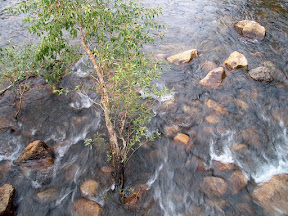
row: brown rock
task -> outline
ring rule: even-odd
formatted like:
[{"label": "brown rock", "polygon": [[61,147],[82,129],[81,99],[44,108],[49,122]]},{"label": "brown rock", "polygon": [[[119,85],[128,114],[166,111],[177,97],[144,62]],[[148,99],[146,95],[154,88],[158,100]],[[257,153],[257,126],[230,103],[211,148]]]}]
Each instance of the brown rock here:
[{"label": "brown rock", "polygon": [[12,185],[8,184],[4,184],[1,188],[0,186],[0,216],[13,216],[13,205],[14,191],[15,191]]},{"label": "brown rock", "polygon": [[218,116],[214,115],[209,115],[211,116],[208,116],[205,118],[207,122],[211,123],[212,124],[216,124],[220,122],[220,118]]},{"label": "brown rock", "polygon": [[182,144],[188,145],[190,141],[190,139],[188,135],[182,133],[178,133],[174,138],[173,140],[177,142],[184,143]]},{"label": "brown rock", "polygon": [[252,206],[250,204],[246,203],[238,203],[236,206],[237,210],[243,215],[255,215],[255,213]]},{"label": "brown rock", "polygon": [[213,62],[209,61],[205,61],[201,66],[201,69],[206,72],[208,72],[212,70],[218,66]]},{"label": "brown rock", "polygon": [[135,189],[136,192],[132,193],[130,196],[125,199],[124,204],[128,206],[131,209],[139,209],[140,205],[142,204],[142,200],[145,195],[148,188],[148,186],[144,184],[140,185],[138,185]]},{"label": "brown rock", "polygon": [[224,63],[230,70],[233,70],[239,68],[248,68],[248,62],[245,56],[242,54],[236,51],[232,53]]},{"label": "brown rock", "polygon": [[33,167],[33,166],[46,168],[53,164],[54,164],[54,153],[52,149],[45,143],[42,141],[38,140],[29,144],[24,150],[18,158],[14,161],[16,164],[20,164],[23,166],[29,166]]},{"label": "brown rock", "polygon": [[184,52],[180,53],[177,54],[169,57],[166,59],[171,63],[172,63],[176,65],[179,65],[183,63],[189,63],[193,58],[198,57],[198,53],[197,49],[191,49],[193,50],[188,50]]},{"label": "brown rock", "polygon": [[97,192],[98,186],[99,188],[99,183],[94,180],[90,180],[92,179],[85,181],[80,187],[81,195],[84,197],[88,198],[95,197]]},{"label": "brown rock", "polygon": [[55,189],[50,189],[37,193],[37,195],[38,199],[42,202],[52,201],[58,199],[59,195],[59,192]]},{"label": "brown rock", "polygon": [[260,41],[264,40],[265,36],[265,28],[255,21],[244,20],[236,23],[234,26],[236,30],[239,34],[247,39]]},{"label": "brown rock", "polygon": [[228,164],[222,163],[218,161],[214,161],[213,166],[215,171],[219,172],[223,172],[231,170],[233,170],[237,169],[237,166],[234,164],[230,163]]},{"label": "brown rock", "polygon": [[166,126],[168,125],[164,126],[163,133],[166,137],[170,137],[174,134],[175,134],[180,130],[178,126],[174,125],[175,126]]},{"label": "brown rock", "polygon": [[236,171],[230,176],[228,180],[231,186],[231,190],[232,194],[233,195],[237,194],[240,190],[247,186],[248,183],[246,178],[241,171],[238,170]]},{"label": "brown rock", "polygon": [[263,81],[268,83],[273,81],[273,77],[271,76],[270,71],[268,68],[264,67],[258,67],[253,69],[248,72],[251,78],[256,81]]},{"label": "brown rock", "polygon": [[206,200],[206,203],[213,208],[218,208],[223,209],[225,207],[226,203],[226,201],[224,200]]},{"label": "brown rock", "polygon": [[249,105],[245,102],[239,99],[235,99],[235,102],[238,108],[243,110],[247,110],[249,107]]},{"label": "brown rock", "polygon": [[204,192],[207,196],[211,197],[215,197],[218,198],[225,194],[227,190],[227,184],[222,178],[214,177],[204,177],[202,183],[200,184],[200,188],[202,192]]},{"label": "brown rock", "polygon": [[77,216],[98,216],[102,215],[102,211],[103,213],[101,206],[96,202],[84,199],[80,199],[75,202],[73,206],[74,214],[72,215]]},{"label": "brown rock", "polygon": [[72,165],[66,168],[65,171],[65,178],[66,182],[69,182],[70,183],[74,178],[77,173],[80,169],[80,167],[76,164],[72,164]]},{"label": "brown rock", "polygon": [[221,105],[215,101],[211,99],[208,99],[206,102],[206,106],[209,108],[211,108],[219,113],[220,113],[224,115],[228,114],[228,112],[226,108],[225,108]]},{"label": "brown rock", "polygon": [[232,148],[232,151],[235,152],[246,152],[248,149],[247,145],[243,144],[236,144],[238,145],[234,145]]},{"label": "brown rock", "polygon": [[250,127],[243,131],[241,133],[242,138],[246,141],[246,143],[252,146],[256,147],[260,147],[261,145],[260,137],[255,127],[253,126]]},{"label": "brown rock", "polygon": [[105,166],[101,167],[100,171],[104,173],[112,173],[113,172],[113,168],[110,166]]},{"label": "brown rock", "polygon": [[287,215],[288,213],[288,176],[287,174],[281,174],[275,176],[267,182],[260,186],[256,187],[254,191],[253,192],[253,197],[256,201],[260,203],[261,205],[269,214],[277,216],[280,215]]},{"label": "brown rock", "polygon": [[206,87],[215,88],[219,88],[221,86],[222,82],[224,79],[226,75],[225,76],[225,72],[224,68],[220,67],[214,69],[207,74],[205,78],[203,78],[200,82],[200,84]]}]

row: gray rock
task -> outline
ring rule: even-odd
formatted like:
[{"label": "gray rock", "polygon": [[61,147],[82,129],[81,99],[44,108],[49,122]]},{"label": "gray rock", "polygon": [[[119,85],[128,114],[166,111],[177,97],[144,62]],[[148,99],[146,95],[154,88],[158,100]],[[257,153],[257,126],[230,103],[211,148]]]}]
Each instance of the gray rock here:
[{"label": "gray rock", "polygon": [[268,83],[273,81],[273,77],[271,75],[270,70],[266,67],[258,67],[253,69],[248,72],[251,78],[256,81],[261,81],[268,82]]}]

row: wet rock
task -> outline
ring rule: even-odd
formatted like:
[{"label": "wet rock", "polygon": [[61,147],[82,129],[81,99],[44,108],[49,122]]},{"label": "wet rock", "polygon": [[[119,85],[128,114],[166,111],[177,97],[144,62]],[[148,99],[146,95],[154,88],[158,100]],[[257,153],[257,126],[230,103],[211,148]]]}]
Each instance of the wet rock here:
[{"label": "wet rock", "polygon": [[37,169],[46,168],[54,164],[54,153],[52,149],[45,143],[42,141],[38,140],[29,144],[20,155],[13,163],[18,164],[25,167],[29,167]]},{"label": "wet rock", "polygon": [[242,138],[246,141],[247,144],[257,148],[259,148],[261,145],[260,137],[255,127],[253,126],[250,127],[242,131],[241,134]]},{"label": "wet rock", "polygon": [[136,192],[132,193],[130,196],[125,199],[124,204],[130,209],[139,209],[142,203],[142,200],[144,197],[148,188],[149,187],[145,184],[141,184],[143,185],[138,185],[135,189]]},{"label": "wet rock", "polygon": [[73,216],[98,216],[103,215],[103,211],[100,205],[96,202],[84,199],[79,199],[81,200],[77,200],[73,205],[73,208],[74,212]]},{"label": "wet rock", "polygon": [[220,122],[220,118],[218,116],[214,115],[210,115],[205,118],[207,122],[211,123],[212,124],[216,124]]},{"label": "wet rock", "polygon": [[14,209],[13,208],[13,203],[14,193],[15,191],[12,185],[8,184],[4,184],[1,188],[0,186],[0,216],[13,216]]},{"label": "wet rock", "polygon": [[245,56],[242,54],[236,51],[232,53],[231,54],[228,58],[224,63],[224,65],[225,65],[231,70],[237,69],[240,68],[248,68],[248,62]]},{"label": "wet rock", "polygon": [[222,106],[222,105],[211,99],[208,99],[205,104],[208,108],[211,108],[219,113],[223,114],[224,115],[228,114],[228,113],[227,109]]},{"label": "wet rock", "polygon": [[183,144],[188,145],[190,141],[190,139],[188,135],[182,133],[178,133],[174,138],[173,140],[176,142],[179,142]]},{"label": "wet rock", "polygon": [[106,174],[112,173],[113,171],[113,167],[109,166],[105,166],[101,167],[100,171]]},{"label": "wet rock", "polygon": [[232,151],[236,153],[241,152],[246,152],[248,149],[247,145],[243,144],[236,144],[238,145],[234,145],[232,148]]},{"label": "wet rock", "polygon": [[229,163],[222,163],[218,161],[214,161],[213,165],[214,169],[214,171],[219,172],[223,172],[237,169],[237,166],[235,164]]},{"label": "wet rock", "polygon": [[79,170],[81,168],[76,164],[72,164],[72,165],[66,168],[65,171],[65,181],[68,182],[72,182],[75,176]]},{"label": "wet rock", "polygon": [[281,174],[275,176],[267,182],[260,186],[256,187],[254,191],[253,192],[253,197],[269,214],[274,215],[287,215],[288,213],[288,176],[287,174]]},{"label": "wet rock", "polygon": [[264,67],[258,67],[253,69],[248,72],[251,78],[256,81],[263,81],[268,83],[273,81],[273,77],[271,76],[270,71],[268,68]]},{"label": "wet rock", "polygon": [[80,186],[81,195],[84,197],[88,198],[95,197],[97,193],[97,190],[99,186],[99,183],[94,180],[91,179],[86,181]]},{"label": "wet rock", "polygon": [[52,201],[57,200],[59,196],[59,192],[55,189],[47,189],[49,190],[42,191],[38,193],[37,194],[37,198],[42,202],[48,202]]},{"label": "wet rock", "polygon": [[228,180],[230,184],[231,188],[232,195],[233,195],[237,194],[240,190],[247,186],[248,183],[246,178],[241,171],[238,170],[236,171],[230,176]]},{"label": "wet rock", "polygon": [[200,184],[200,188],[202,192],[204,192],[207,196],[212,197],[218,198],[225,194],[227,190],[227,184],[222,178],[216,177],[212,177],[213,176],[209,177],[204,177],[202,183]]},{"label": "wet rock", "polygon": [[237,210],[243,215],[255,215],[255,213],[252,206],[250,204],[246,203],[238,203],[236,206]]},{"label": "wet rock", "polygon": [[224,208],[227,202],[224,200],[206,200],[206,203],[213,208],[222,209]]},{"label": "wet rock", "polygon": [[171,56],[167,58],[167,61],[176,65],[179,65],[183,63],[189,63],[193,58],[198,57],[198,53],[197,49],[191,49],[193,50],[188,50],[184,52],[176,54],[176,55]]},{"label": "wet rock", "polygon": [[266,32],[265,28],[258,23],[254,21],[246,20],[236,22],[234,26],[236,30],[239,34],[247,39],[251,40],[255,40],[260,41],[264,40],[265,36],[265,32]]},{"label": "wet rock", "polygon": [[170,137],[175,134],[180,130],[178,126],[174,125],[175,126],[166,126],[168,125],[164,126],[163,133],[166,137]]},{"label": "wet rock", "polygon": [[204,160],[196,156],[192,156],[192,159],[187,161],[185,164],[185,168],[189,169],[193,169],[195,172],[196,170],[203,173],[210,172],[210,170],[206,167],[209,167],[205,164]]},{"label": "wet rock", "polygon": [[244,101],[239,99],[235,99],[235,102],[238,108],[243,110],[247,110],[249,107],[249,105],[245,102]]},{"label": "wet rock", "polygon": [[212,70],[218,66],[213,62],[209,61],[205,61],[201,66],[201,69],[206,72],[208,72]]},{"label": "wet rock", "polygon": [[226,75],[225,76],[225,72],[224,68],[220,67],[219,67],[212,70],[207,74],[205,78],[203,78],[200,82],[200,84],[206,87],[215,88],[219,88],[221,86],[222,82],[224,79]]}]

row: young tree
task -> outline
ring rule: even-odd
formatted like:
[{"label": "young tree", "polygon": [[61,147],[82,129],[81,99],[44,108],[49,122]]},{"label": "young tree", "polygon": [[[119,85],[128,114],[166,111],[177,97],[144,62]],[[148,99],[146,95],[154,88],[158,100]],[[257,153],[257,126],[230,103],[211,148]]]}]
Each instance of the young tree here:
[{"label": "young tree", "polygon": [[150,60],[148,55],[140,51],[145,43],[154,43],[155,35],[161,36],[160,26],[154,19],[160,12],[159,8],[148,8],[128,0],[27,0],[22,3],[17,10],[29,14],[26,20],[30,24],[29,31],[41,37],[39,52],[39,57],[43,59],[48,58],[56,58],[67,52],[71,52],[74,47],[69,39],[78,39],[79,43],[88,56],[94,67],[94,72],[91,76],[97,84],[97,93],[101,96],[100,105],[103,110],[105,122],[108,132],[109,142],[116,175],[117,185],[123,187],[123,176],[124,164],[130,156],[147,138],[147,130],[145,126],[153,116],[148,104],[151,96],[144,101],[138,92],[144,89],[156,95],[161,95],[152,84],[153,80],[159,78],[161,70],[159,64]]}]

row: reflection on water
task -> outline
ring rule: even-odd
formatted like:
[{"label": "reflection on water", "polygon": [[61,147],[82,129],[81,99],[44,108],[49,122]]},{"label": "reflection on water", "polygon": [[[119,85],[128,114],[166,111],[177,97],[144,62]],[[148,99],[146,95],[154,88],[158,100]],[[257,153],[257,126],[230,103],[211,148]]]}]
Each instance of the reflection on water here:
[{"label": "reflection on water", "polygon": [[[98,195],[89,199],[99,202],[107,215],[157,215],[172,216],[181,215],[185,216],[198,215],[268,215],[251,197],[254,187],[267,181],[274,175],[288,172],[288,136],[287,132],[288,120],[288,93],[287,88],[288,62],[288,4],[286,0],[271,1],[189,0],[161,0],[157,1],[145,0],[144,4],[160,5],[163,9],[163,15],[158,18],[160,22],[166,24],[167,32],[163,41],[157,40],[155,46],[146,46],[146,50],[159,54],[171,55],[189,49],[198,49],[199,57],[185,66],[173,66],[165,71],[159,85],[174,88],[173,95],[168,95],[154,109],[158,115],[153,121],[153,126],[163,132],[165,127],[173,126],[190,137],[191,148],[186,148],[173,142],[171,137],[160,139],[154,143],[139,149],[131,159],[126,172],[127,190],[139,184],[148,184],[147,193],[140,207],[132,210],[118,204],[118,198],[113,191],[113,182],[109,176],[101,174],[100,168],[107,164],[104,146],[98,146],[92,152],[84,146],[84,139],[90,137],[97,130],[104,131],[101,124],[99,111],[94,111],[93,100],[97,99],[97,95],[93,95],[82,92],[59,97],[51,95],[48,91],[38,95],[38,100],[33,100],[33,94],[27,97],[27,105],[18,123],[13,124],[13,130],[0,130],[0,166],[2,167],[16,158],[29,142],[36,139],[45,140],[56,152],[55,168],[46,173],[34,173],[30,170],[22,170],[12,164],[9,171],[1,171],[0,184],[8,182],[14,185],[17,191],[16,202],[18,206],[17,215],[58,215],[70,215],[74,201],[80,198],[80,186],[86,179],[95,179],[102,185]],[[199,85],[199,81],[208,73],[200,66],[209,61],[219,67],[233,51],[238,51],[245,55],[249,63],[249,70],[263,65],[270,68],[275,81],[269,84],[257,82],[251,79],[245,70],[239,69],[228,73],[219,90],[210,90]],[[28,38],[28,33],[23,28],[20,17],[7,15],[3,9],[17,1],[0,1],[0,46],[8,45],[6,41],[12,37],[16,43]],[[237,34],[233,28],[233,22],[250,18],[258,22],[266,28],[266,39],[259,43],[248,42]],[[225,180],[228,186],[224,194],[219,197],[212,197],[199,188],[204,178],[214,176]],[[48,202],[40,202],[36,195],[40,192],[53,188],[58,191],[56,198]],[[244,186],[232,186],[231,176],[240,170],[249,182]],[[76,79],[84,79],[90,69],[84,67],[84,60],[74,67]],[[226,109],[228,114],[220,114],[205,105],[208,99],[212,99]],[[14,96],[6,94],[1,100],[1,106],[6,104]],[[217,117],[218,123],[210,123],[206,120],[207,116]],[[63,80],[63,86],[70,86],[73,81]],[[217,162],[235,164],[232,166],[224,166]],[[1,108],[1,115],[5,111]]]}]

